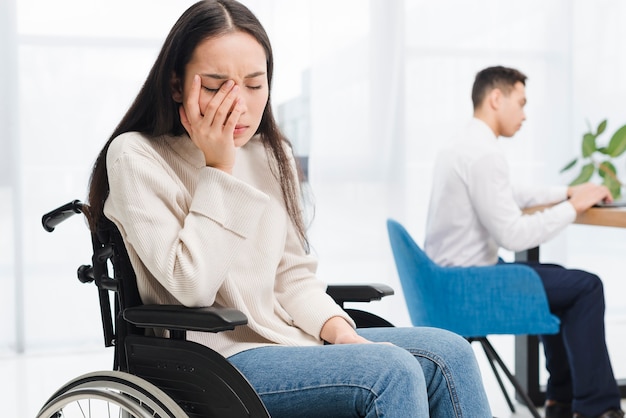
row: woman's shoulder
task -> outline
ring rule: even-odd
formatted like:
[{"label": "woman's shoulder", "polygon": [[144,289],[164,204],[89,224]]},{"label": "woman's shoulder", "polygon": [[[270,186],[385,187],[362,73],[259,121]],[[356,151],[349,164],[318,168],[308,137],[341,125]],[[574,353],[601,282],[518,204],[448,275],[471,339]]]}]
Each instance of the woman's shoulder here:
[{"label": "woman's shoulder", "polygon": [[139,132],[125,132],[114,138],[109,147],[107,154],[109,156],[120,156],[127,153],[135,153],[148,150],[153,148],[153,141],[143,134]]},{"label": "woman's shoulder", "polygon": [[123,157],[156,159],[160,160],[172,152],[170,148],[172,145],[181,142],[181,138],[165,136],[154,137],[138,132],[131,131],[123,133],[116,137],[111,143],[107,152],[107,161],[114,161]]}]

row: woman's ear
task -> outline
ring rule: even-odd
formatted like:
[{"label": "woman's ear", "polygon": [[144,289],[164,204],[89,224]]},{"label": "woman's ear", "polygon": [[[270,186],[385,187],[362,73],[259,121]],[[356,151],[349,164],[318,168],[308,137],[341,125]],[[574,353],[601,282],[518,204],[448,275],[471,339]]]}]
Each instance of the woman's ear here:
[{"label": "woman's ear", "polygon": [[171,94],[174,101],[178,103],[183,103],[183,93],[182,82],[180,78],[173,72],[170,80],[170,84]]}]

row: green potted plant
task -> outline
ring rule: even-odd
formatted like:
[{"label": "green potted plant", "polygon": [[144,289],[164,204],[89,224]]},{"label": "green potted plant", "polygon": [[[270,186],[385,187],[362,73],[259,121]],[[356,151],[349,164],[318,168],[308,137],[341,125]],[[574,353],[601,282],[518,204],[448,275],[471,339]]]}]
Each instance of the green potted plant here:
[{"label": "green potted plant", "polygon": [[607,123],[606,119],[599,123],[594,133],[590,124],[588,124],[589,131],[582,136],[581,156],[574,159],[561,169],[561,173],[570,170],[576,166],[580,166],[580,171],[577,177],[568,184],[571,185],[577,185],[591,180],[595,175],[601,178],[604,185],[608,187],[612,194],[614,199],[620,198],[624,182],[620,181],[615,163],[615,159],[622,155],[626,150],[626,125],[622,126],[614,132],[607,144],[603,145],[597,138],[606,131]]}]

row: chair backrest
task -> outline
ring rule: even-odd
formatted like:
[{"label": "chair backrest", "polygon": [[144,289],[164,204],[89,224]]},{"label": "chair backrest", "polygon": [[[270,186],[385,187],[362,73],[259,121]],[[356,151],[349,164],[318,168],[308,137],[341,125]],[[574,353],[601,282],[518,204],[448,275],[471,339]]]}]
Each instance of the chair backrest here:
[{"label": "chair backrest", "polygon": [[560,320],[550,312],[543,286],[539,277],[530,267],[519,265],[500,265],[480,267],[444,267],[436,265],[417,244],[403,226],[395,220],[389,219],[387,225],[390,242],[404,296],[412,323],[416,326],[431,326],[447,329],[467,337],[476,337],[491,334],[550,334],[558,332]]},{"label": "chair backrest", "polygon": [[[114,369],[118,370],[127,371],[128,367],[124,344],[126,337],[130,335],[144,335],[144,330],[137,328],[122,317],[125,309],[141,305],[142,303],[137,286],[135,273],[130,262],[122,237],[114,223],[103,216],[98,223],[96,234],[92,234],[92,244],[94,248],[94,256],[92,260],[94,275],[101,274],[103,278],[113,284],[109,290],[114,292],[115,298],[115,303],[112,310],[103,311],[103,290],[99,292],[103,323],[111,320],[105,318],[107,314],[112,315],[114,327],[108,331],[114,339],[115,350],[114,359]],[[113,277],[110,277],[108,262],[111,263]],[[107,255],[98,257],[99,252],[103,252]],[[102,289],[102,285],[96,280],[98,287]]]},{"label": "chair backrest", "polygon": [[[121,236],[116,226],[109,219],[102,217],[95,230],[91,232],[92,248],[93,252],[91,265],[83,265],[78,268],[78,279],[84,283],[94,282],[98,291],[105,347],[115,346],[114,369],[126,371],[127,367],[126,357],[124,351],[124,340],[127,335],[135,334],[142,335],[144,332],[123,319],[122,312],[127,308],[141,305],[141,301],[137,287],[135,274],[129,259]],[[42,216],[42,225],[46,231],[53,232],[56,226],[76,214],[88,214],[89,206],[78,200],[74,200],[47,213]],[[113,296],[113,305],[110,303]]]},{"label": "chair backrest", "polygon": [[415,242],[403,226],[392,220],[388,220],[387,226],[391,245],[396,266],[404,295],[413,325],[439,326],[439,320],[445,307],[437,307],[435,301],[438,292],[437,283],[433,280],[436,274],[437,266],[422,250]]},{"label": "chair backrest", "polygon": [[114,275],[113,279],[119,284],[117,289],[120,293],[120,299],[119,301],[123,308],[138,306],[142,304],[137,286],[135,273],[130,261],[126,248],[120,233],[114,223],[107,218],[102,217],[97,227],[97,244],[104,246],[111,246],[112,250],[112,254],[111,261]]}]

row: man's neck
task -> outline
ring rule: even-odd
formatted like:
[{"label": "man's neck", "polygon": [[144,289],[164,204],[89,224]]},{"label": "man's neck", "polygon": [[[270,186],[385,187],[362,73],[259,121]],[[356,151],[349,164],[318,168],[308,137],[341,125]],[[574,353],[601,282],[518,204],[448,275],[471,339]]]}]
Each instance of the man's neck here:
[{"label": "man's neck", "polygon": [[497,127],[496,119],[492,117],[491,116],[491,115],[478,109],[474,111],[474,118],[478,119],[482,121],[489,127],[496,137],[497,139],[500,135],[499,130]]}]

